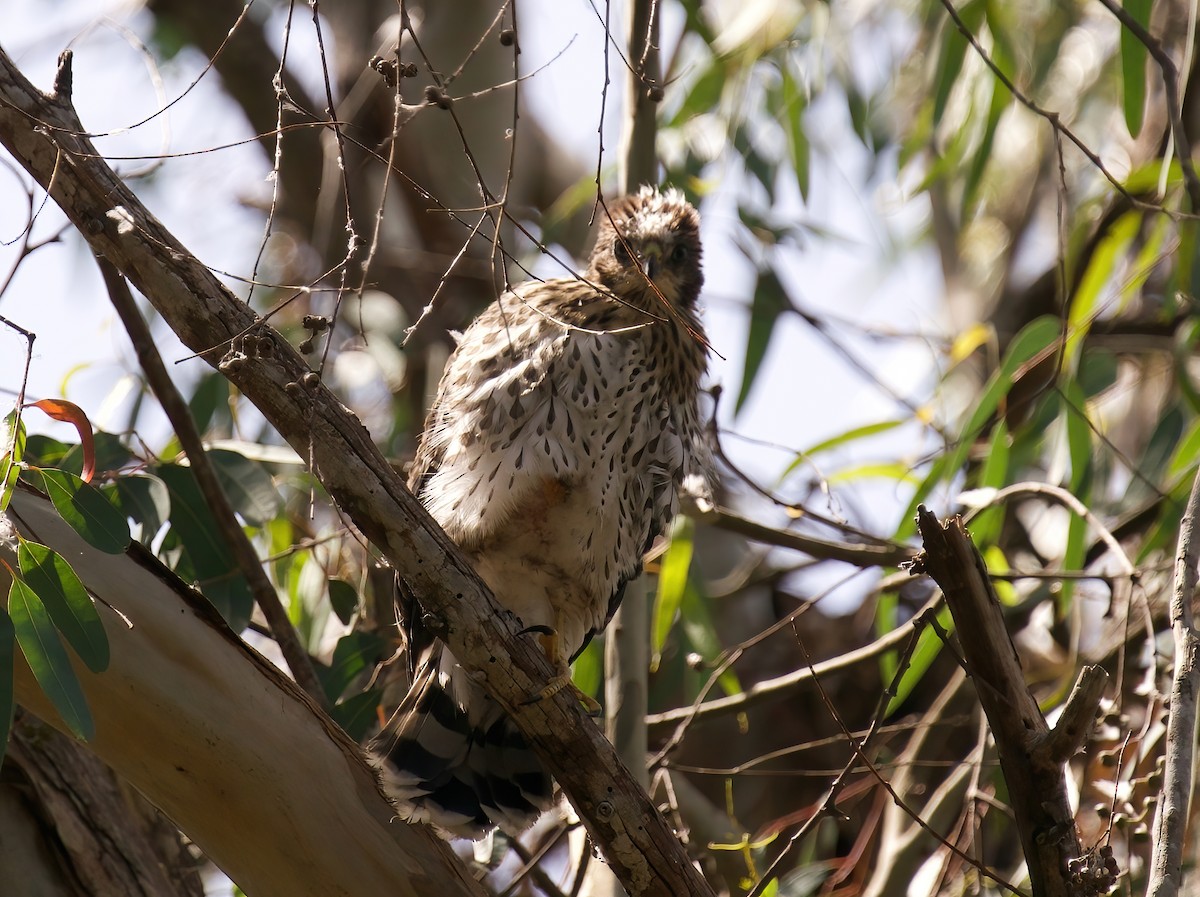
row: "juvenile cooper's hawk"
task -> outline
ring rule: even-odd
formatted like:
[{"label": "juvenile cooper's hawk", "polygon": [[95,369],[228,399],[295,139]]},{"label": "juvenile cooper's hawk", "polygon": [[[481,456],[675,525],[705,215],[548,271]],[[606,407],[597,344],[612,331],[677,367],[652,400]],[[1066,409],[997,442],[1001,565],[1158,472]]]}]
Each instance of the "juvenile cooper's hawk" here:
[{"label": "juvenile cooper's hawk", "polygon": [[[409,485],[507,609],[529,627],[552,633],[552,662],[567,676],[570,661],[612,617],[628,581],[640,574],[643,554],[674,516],[684,477],[704,477],[708,463],[696,399],[708,352],[695,305],[702,283],[698,212],[675,190],[645,189],[614,204],[603,218],[586,276],[525,283],[499,297],[462,335],[443,376],[415,457]],[[372,747],[387,789],[406,819],[429,822],[457,835],[478,838],[497,825],[513,833],[525,828],[551,803],[552,782],[518,729],[439,641],[417,638],[408,648],[418,654],[412,689]]]}]

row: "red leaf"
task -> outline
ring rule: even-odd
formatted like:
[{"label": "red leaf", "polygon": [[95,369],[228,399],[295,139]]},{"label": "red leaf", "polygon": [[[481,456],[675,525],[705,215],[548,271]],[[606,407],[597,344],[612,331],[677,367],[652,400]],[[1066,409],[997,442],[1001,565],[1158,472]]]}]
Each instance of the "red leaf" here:
[{"label": "red leaf", "polygon": [[95,471],[95,454],[92,427],[84,411],[74,403],[60,399],[45,399],[28,404],[41,410],[53,419],[70,423],[75,427],[79,435],[83,458],[81,478],[84,482],[90,482]]}]

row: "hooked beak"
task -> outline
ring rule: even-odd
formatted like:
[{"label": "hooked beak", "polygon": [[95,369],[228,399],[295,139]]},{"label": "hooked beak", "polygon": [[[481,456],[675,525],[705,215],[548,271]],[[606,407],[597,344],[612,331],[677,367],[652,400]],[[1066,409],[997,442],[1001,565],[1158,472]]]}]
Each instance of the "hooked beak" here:
[{"label": "hooked beak", "polygon": [[661,269],[661,264],[662,248],[655,243],[651,243],[642,248],[640,263],[641,270],[648,280],[653,281],[656,274]]}]

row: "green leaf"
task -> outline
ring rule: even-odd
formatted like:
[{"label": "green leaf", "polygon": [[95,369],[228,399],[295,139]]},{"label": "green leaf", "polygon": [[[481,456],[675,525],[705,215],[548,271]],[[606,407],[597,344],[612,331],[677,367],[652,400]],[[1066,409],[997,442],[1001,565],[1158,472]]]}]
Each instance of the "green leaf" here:
[{"label": "green leaf", "polygon": [[26,583],[14,578],[9,595],[9,610],[17,642],[20,646],[30,668],[42,689],[51,700],[62,719],[76,736],[89,741],[94,735],[94,724],[79,682],[57,633],[39,596]]},{"label": "green leaf", "polygon": [[340,622],[347,626],[351,623],[359,605],[359,596],[357,590],[351,585],[343,580],[337,579],[331,579],[328,583],[328,592],[331,605]]},{"label": "green leaf", "polygon": [[[1012,94],[1004,85],[997,80],[992,84],[990,101],[983,134],[980,144],[971,161],[964,183],[961,215],[963,220],[970,220],[978,189],[990,159],[995,137],[1001,118],[1013,103]],[[1001,64],[1002,70],[1009,70],[1012,66]]]},{"label": "green leaf", "polygon": [[[993,430],[986,459],[980,474],[979,487],[1000,489],[1006,484],[1008,472],[1010,452],[1010,442],[1007,424],[1001,419]],[[1004,521],[1005,509],[1003,504],[983,510],[972,520],[970,530],[974,543],[983,546],[993,543],[998,539]]]},{"label": "green leaf", "polygon": [[26,431],[16,409],[5,416],[0,425],[0,514],[5,511],[11,499],[20,472],[26,445]]},{"label": "green leaf", "polygon": [[768,269],[760,273],[750,312],[750,321],[742,381],[735,407],[735,415],[740,412],[750,392],[766,354],[778,317],[790,307],[785,290],[773,270]]},{"label": "green leaf", "polygon": [[[864,438],[886,432],[908,423],[909,419],[905,418],[900,418],[865,425],[853,428],[833,437],[826,439],[806,449],[800,453],[801,457],[806,456],[813,456]],[[797,465],[798,461],[794,461],[787,471],[789,472]]]},{"label": "green leaf", "polygon": [[1192,422],[1185,434],[1176,446],[1166,469],[1166,476],[1168,480],[1173,482],[1178,479],[1182,479],[1181,475],[1194,467],[1200,459],[1200,419]]},{"label": "green leaf", "polygon": [[1087,267],[1071,300],[1068,316],[1068,327],[1065,345],[1065,368],[1072,371],[1078,351],[1094,320],[1102,310],[1101,299],[1110,283],[1118,258],[1123,255],[1141,226],[1142,214],[1136,210],[1121,215],[1100,241],[1090,258]]},{"label": "green leaf", "polygon": [[1089,486],[1092,471],[1091,452],[1092,447],[1091,438],[1092,431],[1087,418],[1087,404],[1082,388],[1076,380],[1070,379],[1063,384],[1064,410],[1069,456],[1071,464],[1071,473],[1068,486],[1071,492],[1085,502],[1090,491]]},{"label": "green leaf", "polygon": [[61,555],[44,545],[22,539],[18,547],[18,560],[22,576],[26,584],[38,595],[58,630],[92,672],[99,673],[108,668],[110,657],[108,639],[102,622],[86,589],[70,565]]},{"label": "green leaf", "polygon": [[[709,64],[692,84],[679,110],[667,124],[667,127],[680,127],[700,115],[713,111],[719,102],[728,77],[725,65],[722,60],[712,57]],[[594,185],[589,183],[590,193],[594,194]]]},{"label": "green leaf", "polygon": [[222,487],[235,511],[250,525],[259,526],[278,515],[283,506],[283,500],[270,475],[261,464],[250,460],[233,451],[214,449],[207,453]]},{"label": "green leaf", "polygon": [[575,659],[572,663],[572,681],[583,693],[597,698],[603,678],[603,642],[599,639],[593,639]]},{"label": "green leaf", "polygon": [[[939,124],[944,113],[951,93],[962,67],[968,45],[967,41],[954,22],[948,19],[945,24],[942,46],[935,75],[933,118],[935,126]],[[986,0],[971,0],[958,9],[959,15],[967,29],[976,34],[982,22],[986,9]]]},{"label": "green leaf", "polygon": [[330,711],[330,716],[353,741],[360,742],[365,737],[378,716],[377,710],[380,705],[381,696],[378,689],[370,690],[354,695],[336,704]]},{"label": "green leaf", "polygon": [[33,434],[28,437],[24,460],[32,467],[62,467],[61,461],[71,449],[70,445],[40,434]]},{"label": "green leaf", "polygon": [[168,489],[161,479],[156,476],[141,473],[121,476],[100,489],[122,514],[139,526],[139,540],[148,543],[155,537],[168,519],[170,512],[170,497]]},{"label": "green leaf", "polygon": [[72,473],[52,468],[45,468],[40,470],[45,489],[59,515],[88,543],[99,550],[111,554],[121,554],[131,542],[130,530],[124,516],[111,504],[104,494]]},{"label": "green leaf", "polygon": [[651,672],[657,671],[660,663],[663,646],[681,607],[693,556],[695,525],[692,519],[684,515],[678,515],[672,525],[669,544],[661,562],[651,626]]},{"label": "green leaf", "polygon": [[[691,646],[705,661],[712,662],[721,654],[723,647],[718,637],[706,600],[690,581],[685,591],[681,605],[681,627]],[[727,695],[741,694],[743,690],[735,671],[730,667],[718,676],[718,683]]]},{"label": "green leaf", "polygon": [[897,528],[896,539],[905,539],[915,531],[915,515],[917,506],[923,502],[938,484],[955,476],[965,462],[975,439],[995,412],[1001,401],[1011,389],[1017,374],[1027,363],[1044,353],[1060,338],[1060,321],[1052,316],[1046,315],[1029,322],[1012,340],[999,369],[992,374],[974,405],[974,410],[951,451],[939,457],[916,491]]},{"label": "green leaf", "polygon": [[[1120,51],[1124,116],[1130,135],[1136,139],[1143,125],[1147,72],[1146,64],[1148,49],[1128,28],[1122,27],[1120,31]],[[1124,0],[1122,5],[1132,18],[1145,28],[1149,23],[1152,0]]]},{"label": "green leaf", "polygon": [[223,423],[229,419],[230,382],[216,370],[208,374],[201,377],[189,401],[189,409],[199,431],[208,432],[216,421]]},{"label": "green leaf", "polygon": [[203,593],[235,631],[241,631],[247,625],[253,606],[252,595],[228,544],[201,493],[190,468],[173,464],[161,464],[151,470],[162,480],[169,492],[171,504],[169,534],[173,533],[182,545],[191,575]]},{"label": "green leaf", "polygon": [[[920,681],[940,652],[944,644],[941,637],[932,626],[925,626],[922,630],[915,648],[910,657],[909,665],[904,671],[899,682],[895,684],[895,696],[889,701],[885,716],[891,716],[901,705]],[[954,627],[953,620],[948,608],[944,606],[936,614],[936,619],[948,636],[952,634]],[[894,669],[895,659],[892,663]]]},{"label": "green leaf", "polygon": [[378,636],[368,632],[353,631],[340,639],[335,647],[329,668],[318,667],[318,674],[327,696],[333,701],[338,700],[356,677],[375,665],[380,658],[383,648],[383,640]]},{"label": "green leaf", "polygon": [[14,717],[15,708],[14,691],[15,635],[13,622],[4,609],[0,607],[0,764],[2,764]]},{"label": "green leaf", "polygon": [[885,479],[915,484],[919,482],[913,474],[911,464],[898,461],[896,462],[871,462],[854,465],[841,469],[825,478],[830,486],[868,479]]},{"label": "green leaf", "polygon": [[[1072,513],[1069,520],[1066,544],[1063,561],[1063,571],[1074,572],[1081,570],[1086,553],[1086,544],[1087,524],[1084,518]],[[1059,621],[1070,618],[1070,609],[1076,584],[1074,580],[1067,578],[1061,581],[1056,603]],[[1085,501],[1087,496],[1080,496]]]},{"label": "green leaf", "polygon": [[802,199],[807,201],[809,184],[810,160],[810,146],[802,121],[807,102],[805,91],[796,82],[786,61],[780,68],[782,79],[782,123],[787,136],[789,155]]}]

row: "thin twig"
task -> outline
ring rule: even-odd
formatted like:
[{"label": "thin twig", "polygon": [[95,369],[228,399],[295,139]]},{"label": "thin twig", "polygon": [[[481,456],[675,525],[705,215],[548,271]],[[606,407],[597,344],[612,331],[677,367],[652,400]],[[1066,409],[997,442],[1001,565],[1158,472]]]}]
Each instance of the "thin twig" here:
[{"label": "thin twig", "polygon": [[150,330],[142,316],[124,279],[112,263],[102,256],[96,256],[111,300],[134,346],[141,367],[151,388],[168,418],[187,456],[199,488],[216,521],[219,532],[231,550],[297,683],[322,707],[328,710],[330,703],[316,676],[310,657],[303,647],[274,586],[267,577],[257,553],[242,528],[205,450],[186,401],[174,385],[156,347]]}]

